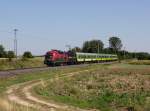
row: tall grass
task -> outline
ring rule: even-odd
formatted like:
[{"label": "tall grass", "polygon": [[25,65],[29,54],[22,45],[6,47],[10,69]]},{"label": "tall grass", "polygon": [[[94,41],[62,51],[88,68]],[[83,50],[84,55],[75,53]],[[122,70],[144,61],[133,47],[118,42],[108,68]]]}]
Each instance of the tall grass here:
[{"label": "tall grass", "polygon": [[39,57],[34,57],[36,58],[26,59],[16,59],[18,60],[14,59],[11,61],[10,61],[7,59],[0,59],[0,70],[14,69],[25,68],[36,67],[40,67],[45,66],[43,62],[44,60],[43,59],[45,58]]},{"label": "tall grass", "polygon": [[[11,77],[0,78],[0,99],[1,97],[0,102],[0,111],[34,111],[34,109],[31,109],[27,107],[24,107],[14,103],[12,103],[3,99],[3,98],[5,94],[5,92],[9,86],[17,84],[26,82],[28,81],[37,80],[41,79],[42,80],[45,80],[56,77],[64,76],[64,74],[73,72],[80,71],[88,69],[99,68],[99,65],[91,65],[87,66],[83,66],[81,68],[81,66],[65,67],[59,67],[58,69],[58,67],[51,69],[43,71],[25,74],[20,75],[16,75]],[[44,81],[42,82],[44,87],[45,85]]]},{"label": "tall grass", "polygon": [[135,60],[128,62],[129,64],[138,65],[150,65],[150,60]]},{"label": "tall grass", "polygon": [[15,103],[13,103],[9,101],[2,99],[0,99],[0,111],[38,111],[30,107],[26,106],[22,106]]},{"label": "tall grass", "polygon": [[72,105],[83,108],[94,108],[98,109],[102,111],[110,111],[115,110],[119,111],[123,108],[127,109],[129,108],[133,108],[137,111],[148,111],[150,108],[149,100],[147,100],[150,96],[150,69],[148,68],[141,69],[140,67],[138,70],[136,66],[136,68],[120,67],[119,64],[117,68],[115,64],[115,68],[99,67],[99,69],[98,69],[84,73],[81,73],[72,77],[47,82],[47,80],[44,85],[45,86],[42,85],[35,87],[34,90],[36,94],[40,95],[46,99],[51,99],[55,101],[65,103],[71,105]]}]

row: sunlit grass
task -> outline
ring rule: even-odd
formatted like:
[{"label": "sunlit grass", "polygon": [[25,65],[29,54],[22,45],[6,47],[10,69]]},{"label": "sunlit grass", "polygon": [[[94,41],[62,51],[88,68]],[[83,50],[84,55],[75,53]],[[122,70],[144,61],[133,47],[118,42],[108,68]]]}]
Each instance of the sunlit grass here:
[{"label": "sunlit grass", "polygon": [[13,103],[9,101],[2,99],[0,99],[0,111],[38,111],[30,107],[26,106],[22,106],[15,103]]},{"label": "sunlit grass", "polygon": [[[34,73],[32,72],[27,74],[17,75],[10,77],[6,77],[0,78],[0,94],[1,98],[5,95],[5,91],[6,91],[8,87],[13,85],[23,83],[28,81],[37,80],[43,80],[43,86],[45,85],[44,81],[49,79],[52,78],[57,77],[61,77],[68,73],[80,71],[90,69],[99,68],[99,65],[87,65],[85,66],[80,66],[64,67],[57,67],[43,71],[35,72]],[[13,103],[9,103],[6,101],[2,99],[1,100],[3,101],[0,101],[0,106],[1,110],[3,108],[4,111],[30,111],[30,110],[25,110],[29,108],[27,107],[23,107]],[[11,108],[12,106],[13,105],[14,110],[9,110],[5,109],[5,105],[10,105]],[[100,65],[102,67],[106,67],[102,65],[102,66]],[[16,110],[15,109],[16,107]],[[32,108],[31,110],[32,111]]]},{"label": "sunlit grass", "polygon": [[134,61],[130,61],[129,64],[138,65],[150,65],[150,60],[132,60]]},{"label": "sunlit grass", "polygon": [[83,108],[94,108],[99,109],[102,111],[106,111],[118,110],[118,111],[122,108],[133,108],[137,111],[148,111],[150,108],[149,100],[150,94],[150,71],[149,67],[143,66],[144,67],[138,66],[134,67],[130,65],[116,64],[118,65],[111,65],[104,67],[98,67],[100,68],[93,70],[95,71],[83,72],[81,73],[72,77],[60,79],[55,80],[43,83],[44,85],[41,85],[34,88],[35,93],[39,96],[40,95],[46,99],[48,100],[51,99],[55,101],[60,102],[71,105]]},{"label": "sunlit grass", "polygon": [[36,58],[26,59],[16,59],[18,60],[14,59],[11,61],[10,61],[7,59],[0,59],[0,70],[14,69],[23,68],[38,67],[40,67],[45,66],[43,62],[44,61],[44,57],[34,57]]},{"label": "sunlit grass", "polygon": [[[129,107],[133,107],[137,109],[142,109],[136,111],[149,111],[149,107],[150,101],[149,97],[150,91],[149,93],[150,87],[149,83],[150,79],[150,68],[146,65],[137,65],[121,64],[105,65],[101,65],[94,64],[85,66],[61,67],[56,67],[52,69],[47,70],[34,73],[30,73],[21,75],[18,75],[11,77],[0,78],[0,95],[4,96],[3,94],[9,86],[29,81],[41,79],[41,86],[36,87],[34,92],[43,98],[47,99],[51,99],[55,101],[83,108],[96,108],[102,110],[111,110],[118,109],[123,107],[127,108]],[[46,81],[52,78],[62,77],[66,74],[73,72],[81,71],[83,70],[89,70],[89,72],[83,73],[83,72],[72,77],[66,77],[59,79],[54,79],[48,82]],[[22,107],[21,111],[31,111],[26,107],[20,106],[16,104],[10,103],[14,105],[14,111],[19,111]],[[1,105],[5,105],[0,103],[0,109]],[[6,104],[8,102],[3,102]]]}]

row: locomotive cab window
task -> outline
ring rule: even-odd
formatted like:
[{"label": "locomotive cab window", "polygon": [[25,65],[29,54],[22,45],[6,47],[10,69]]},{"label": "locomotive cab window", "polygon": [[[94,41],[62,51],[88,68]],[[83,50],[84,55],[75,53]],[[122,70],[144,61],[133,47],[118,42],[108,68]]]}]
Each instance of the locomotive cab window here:
[{"label": "locomotive cab window", "polygon": [[48,59],[52,58],[52,55],[51,54],[47,54],[46,53],[45,58]]}]

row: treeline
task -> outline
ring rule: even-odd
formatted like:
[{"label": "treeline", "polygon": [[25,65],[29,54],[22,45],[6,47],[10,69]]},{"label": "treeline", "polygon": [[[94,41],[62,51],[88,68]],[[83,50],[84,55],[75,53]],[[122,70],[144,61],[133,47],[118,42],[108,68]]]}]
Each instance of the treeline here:
[{"label": "treeline", "polygon": [[1,44],[0,46],[0,58],[14,58],[15,56],[14,51],[5,51],[5,49]]},{"label": "treeline", "polygon": [[[6,51],[4,47],[1,45],[0,46],[0,58],[9,58],[10,62],[11,60],[11,59],[16,57],[15,53],[13,52],[15,51]],[[34,57],[30,51],[28,51],[24,52],[24,54],[22,56],[23,59],[28,58],[33,58]]]},{"label": "treeline", "polygon": [[123,59],[132,59],[134,58],[140,60],[150,60],[150,54],[146,52],[130,52],[126,50],[122,50],[123,45],[121,39],[118,37],[110,37],[108,41],[109,43],[109,47],[104,48],[104,43],[100,40],[95,40],[85,41],[82,46],[83,47],[75,47],[70,50],[77,52],[93,53],[98,53],[113,54],[117,54],[120,60]]},{"label": "treeline", "polygon": [[[82,47],[75,47],[71,49],[71,51],[76,52],[94,53],[98,53],[113,54],[117,54],[119,59],[119,60],[124,59],[132,59],[134,58],[140,60],[150,60],[150,54],[146,52],[130,52],[126,50],[122,50],[123,45],[121,39],[118,37],[110,37],[108,41],[109,43],[109,47],[104,48],[104,43],[100,40],[95,40],[85,41],[82,45]],[[15,58],[16,56],[14,52],[15,51],[5,51],[4,47],[1,44],[0,47],[0,58],[9,58],[10,61],[12,59],[10,58]],[[23,59],[26,58],[32,58],[34,57],[30,51],[26,51],[26,53],[25,51],[22,57]]]}]

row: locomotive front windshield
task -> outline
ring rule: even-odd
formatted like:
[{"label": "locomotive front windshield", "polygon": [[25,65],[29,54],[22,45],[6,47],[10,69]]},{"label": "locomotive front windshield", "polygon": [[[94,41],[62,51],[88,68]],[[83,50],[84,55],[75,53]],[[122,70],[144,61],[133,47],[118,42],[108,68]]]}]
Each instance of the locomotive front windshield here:
[{"label": "locomotive front windshield", "polygon": [[46,54],[45,57],[45,59],[51,59],[52,57],[52,55],[50,54]]}]

